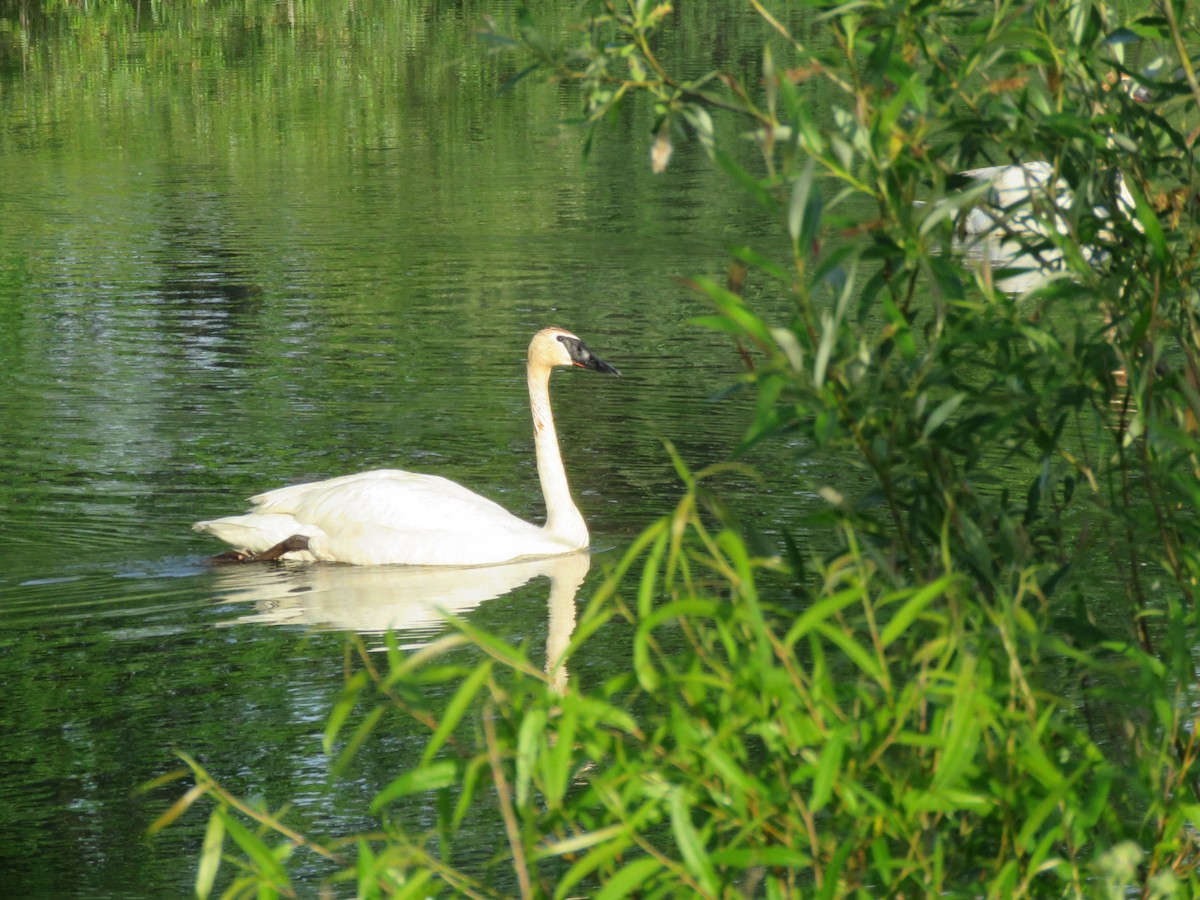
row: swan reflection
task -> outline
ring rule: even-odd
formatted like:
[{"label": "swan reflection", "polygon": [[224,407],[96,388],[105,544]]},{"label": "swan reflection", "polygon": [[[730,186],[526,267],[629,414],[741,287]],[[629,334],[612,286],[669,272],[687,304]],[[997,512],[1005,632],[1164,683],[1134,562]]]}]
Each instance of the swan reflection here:
[{"label": "swan reflection", "polygon": [[547,667],[548,671],[566,648],[575,624],[575,598],[590,568],[591,555],[586,551],[566,555],[497,565],[465,568],[398,566],[363,567],[334,564],[288,564],[277,566],[230,566],[214,569],[215,592],[222,601],[253,604],[255,611],[221,624],[303,625],[313,628],[377,634],[392,630],[403,647],[412,648],[428,642],[444,626],[444,613],[463,615],[489,599],[501,597],[539,577],[549,578],[549,631],[547,641]]}]

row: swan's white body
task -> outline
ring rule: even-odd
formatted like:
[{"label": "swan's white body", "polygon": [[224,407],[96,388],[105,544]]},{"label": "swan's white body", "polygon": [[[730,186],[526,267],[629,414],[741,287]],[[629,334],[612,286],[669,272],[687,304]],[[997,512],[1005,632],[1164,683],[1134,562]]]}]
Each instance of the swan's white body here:
[{"label": "swan's white body", "polygon": [[252,510],[246,514],[196,523],[195,530],[210,533],[248,555],[261,554],[298,535],[306,539],[307,548],[283,552],[282,558],[374,565],[475,566],[576,552],[589,546],[588,528],[572,499],[559,448],[549,400],[549,374],[554,366],[575,366],[620,374],[592,355],[578,338],[560,328],[540,330],[530,343],[527,370],[538,470],[547,510],[547,522],[541,527],[521,520],[493,502],[445,478],[392,469],[381,469],[273,490],[251,498]]},{"label": "swan's white body", "polygon": [[[1054,167],[1045,160],[1034,161],[966,170],[958,174],[975,182],[975,190],[968,189],[968,193],[977,194],[979,187],[986,187],[982,202],[973,203],[958,221],[960,236],[978,236],[1034,234],[1049,237],[1052,233],[1065,234],[1067,226],[1061,212],[1069,208],[1075,199],[1064,178],[1056,176]],[[1111,186],[1116,196],[1117,211],[1141,231],[1142,227],[1135,214],[1135,201],[1121,173],[1116,171]],[[1137,79],[1113,72],[1105,89],[1118,88],[1138,103],[1149,102],[1154,95]],[[948,197],[941,201],[954,210],[962,209],[962,198]],[[1104,206],[1094,206],[1093,211],[1098,218],[1109,218],[1114,214]],[[1109,135],[1109,147],[1116,147],[1115,137]],[[1154,73],[1146,72],[1143,77],[1151,77]]]},{"label": "swan's white body", "polygon": [[[973,236],[1007,232],[1048,235],[1048,222],[1061,232],[1066,226],[1058,211],[1071,205],[1072,195],[1064,180],[1055,177],[1053,165],[1037,160],[1031,162],[966,170],[959,174],[988,187],[985,201],[969,208],[958,224],[962,233]],[[1116,175],[1117,206],[1120,212],[1136,224],[1134,200],[1119,171]],[[1098,217],[1107,218],[1111,215],[1105,207],[1096,206],[1093,211]]]}]

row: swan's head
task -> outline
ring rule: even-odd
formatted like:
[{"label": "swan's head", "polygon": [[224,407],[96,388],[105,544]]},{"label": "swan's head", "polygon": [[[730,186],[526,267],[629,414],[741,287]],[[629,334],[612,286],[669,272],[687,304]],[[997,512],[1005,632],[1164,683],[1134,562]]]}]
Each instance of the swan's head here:
[{"label": "swan's head", "polygon": [[573,366],[619,376],[620,372],[594,355],[581,339],[564,329],[551,327],[538,332],[529,344],[528,361],[531,367]]}]

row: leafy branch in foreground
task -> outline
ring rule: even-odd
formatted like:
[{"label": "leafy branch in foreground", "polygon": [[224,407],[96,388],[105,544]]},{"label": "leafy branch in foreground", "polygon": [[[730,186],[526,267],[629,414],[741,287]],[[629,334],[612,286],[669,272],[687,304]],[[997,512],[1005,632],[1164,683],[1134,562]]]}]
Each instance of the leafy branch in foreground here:
[{"label": "leafy branch in foreground", "polygon": [[[361,647],[342,702],[360,706],[359,722],[377,729],[383,711],[403,706],[433,733],[424,759],[382,790],[372,806],[384,818],[381,832],[357,838],[357,862],[332,872],[328,884],[351,881],[360,896],[431,896],[446,890],[469,896],[838,896],[888,885],[892,893],[952,892],[985,882],[991,896],[1090,892],[1105,877],[1117,897],[1136,877],[1169,893],[1195,864],[1186,832],[1187,806],[1140,820],[1141,786],[1113,763],[1045,686],[1080,657],[1077,649],[1041,634],[1033,585],[991,601],[971,594],[968,579],[951,573],[918,587],[888,588],[848,530],[848,550],[812,568],[804,612],[791,616],[762,597],[779,575],[779,562],[753,557],[737,534],[716,517],[709,493],[679,465],[690,486],[675,512],[647,529],[592,598],[565,655],[551,669],[579,660],[596,629],[623,621],[630,629],[631,670],[594,687],[554,681],[521,653],[457,622],[458,633],[409,656],[390,646],[384,670]],[[315,848],[262,813],[239,809],[273,830],[277,846],[234,835],[257,887],[289,894],[270,861]],[[1092,666],[1158,692],[1162,675],[1125,646]],[[417,832],[389,818],[396,805],[422,795],[437,812],[436,826]],[[446,681],[459,684],[442,716],[426,720],[421,693]],[[487,660],[460,681],[446,657],[469,643]],[[192,764],[219,803],[210,820],[226,828],[237,805]],[[206,840],[198,886],[207,890],[217,869],[213,840]],[[347,716],[328,735],[332,745],[361,746]],[[1124,840],[1122,857],[1096,854],[1097,835]],[[1170,748],[1160,747],[1152,763],[1163,773],[1173,770]],[[1144,872],[1118,865],[1132,854]],[[250,891],[244,875],[229,896]]]}]

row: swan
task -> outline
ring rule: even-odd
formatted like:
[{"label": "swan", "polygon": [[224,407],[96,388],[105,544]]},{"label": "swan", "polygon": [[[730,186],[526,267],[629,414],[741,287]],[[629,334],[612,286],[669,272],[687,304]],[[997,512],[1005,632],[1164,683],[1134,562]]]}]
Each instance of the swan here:
[{"label": "swan", "polygon": [[[959,237],[1031,234],[1049,237],[1051,229],[1064,234],[1067,225],[1060,212],[1073,204],[1073,194],[1063,178],[1056,175],[1054,166],[1042,159],[1001,165],[969,169],[957,173],[956,180],[968,182],[967,197],[948,196],[935,205],[938,215],[951,213],[982,194],[981,202],[973,203],[959,219],[956,228]],[[1117,209],[1138,231],[1143,229],[1136,216],[1134,198],[1120,171],[1116,169],[1109,178],[1107,186],[1115,196]],[[1103,89],[1121,91],[1138,104],[1150,102],[1152,94],[1138,79],[1126,74],[1111,73]],[[1107,207],[1099,205],[1092,207],[1096,218],[1109,219],[1113,216]],[[1115,137],[1110,134],[1107,142],[1110,149],[1116,146]],[[1098,104],[1095,110],[1098,115],[1104,110]],[[1150,72],[1143,72],[1142,79],[1149,77]]]},{"label": "swan", "polygon": [[533,336],[527,353],[527,378],[534,429],[536,460],[547,516],[543,527],[520,520],[497,504],[445,478],[393,469],[380,469],[272,490],[251,498],[252,509],[246,514],[198,522],[192,528],[215,536],[236,549],[215,559],[242,562],[282,559],[336,562],[364,565],[478,566],[571,553],[589,547],[589,534],[583,518],[572,499],[558,443],[549,397],[549,379],[554,366],[572,366],[615,375],[620,371],[596,357],[578,336],[559,328],[545,328]]},{"label": "swan", "polygon": [[[1053,166],[1042,160],[971,169],[960,172],[958,176],[987,189],[983,202],[969,208],[958,222],[959,235],[970,236],[988,235],[997,232],[1047,234],[1047,218],[1037,215],[1037,207],[1053,203],[1053,220],[1060,231],[1065,227],[1057,211],[1071,205],[1072,195],[1062,178],[1056,178]],[[1112,179],[1119,211],[1136,225],[1135,200],[1118,170]],[[1097,206],[1092,209],[1097,218],[1111,218],[1107,207]]]}]

